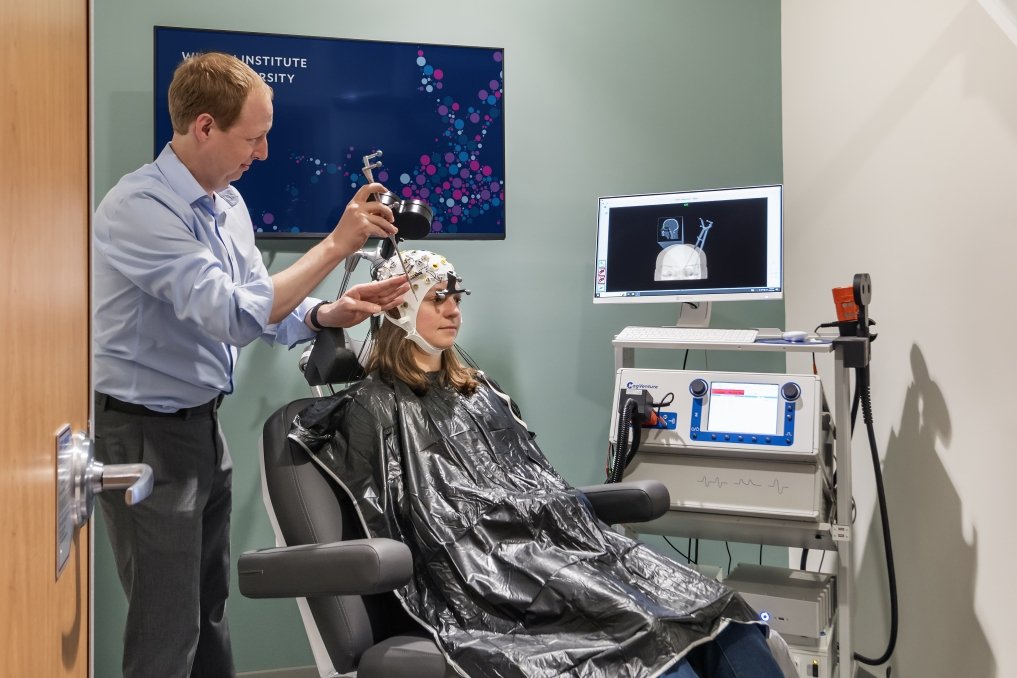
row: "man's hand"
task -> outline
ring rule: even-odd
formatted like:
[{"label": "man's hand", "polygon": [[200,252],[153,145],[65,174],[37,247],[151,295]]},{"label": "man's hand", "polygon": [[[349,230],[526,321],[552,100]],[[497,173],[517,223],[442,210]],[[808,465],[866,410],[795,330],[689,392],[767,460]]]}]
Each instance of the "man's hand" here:
[{"label": "man's hand", "polygon": [[381,183],[372,183],[361,187],[346,206],[340,219],[333,231],[327,236],[335,245],[343,258],[361,248],[369,237],[387,237],[398,232],[393,224],[394,216],[390,208],[375,200],[367,200],[372,194],[385,192],[387,190]]},{"label": "man's hand", "polygon": [[317,314],[318,323],[323,326],[349,328],[372,316],[395,307],[401,302],[403,297],[410,289],[405,276],[397,276],[384,281],[359,284],[352,287],[337,301],[321,306]]}]

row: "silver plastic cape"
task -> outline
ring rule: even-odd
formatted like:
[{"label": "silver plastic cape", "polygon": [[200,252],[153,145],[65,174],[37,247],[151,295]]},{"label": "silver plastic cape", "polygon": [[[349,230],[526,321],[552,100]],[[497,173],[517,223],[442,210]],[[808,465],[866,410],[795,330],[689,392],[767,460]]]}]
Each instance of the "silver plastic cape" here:
[{"label": "silver plastic cape", "polygon": [[373,376],[309,407],[296,418],[290,435],[327,467],[354,501],[367,535],[405,541],[413,554],[414,578],[396,594],[409,613],[428,626],[448,656],[465,675],[501,677],[647,678],[663,673],[692,647],[716,635],[730,621],[753,621],[752,609],[730,589],[612,530],[595,518],[583,496],[554,470],[527,430],[514,419],[508,405],[485,383],[471,397],[435,384],[421,397],[400,382],[390,386]]}]

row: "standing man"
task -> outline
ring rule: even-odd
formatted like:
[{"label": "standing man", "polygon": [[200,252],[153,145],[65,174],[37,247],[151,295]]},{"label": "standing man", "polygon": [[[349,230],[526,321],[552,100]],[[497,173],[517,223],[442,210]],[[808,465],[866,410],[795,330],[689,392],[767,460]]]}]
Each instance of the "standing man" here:
[{"label": "standing man", "polygon": [[270,277],[256,248],[250,215],[241,195],[229,184],[268,154],[267,137],[273,121],[272,91],[250,67],[228,54],[208,53],[188,58],[177,68],[169,90],[169,108],[174,134],[156,160],[123,177],[101,202],[94,219],[94,361],[96,458],[105,464],[146,463],[154,470],[155,486],[151,497],[129,509],[119,497],[100,496],[120,577],[129,602],[123,663],[124,677],[232,677],[234,673],[225,608],[229,585],[229,536],[232,463],[219,429],[217,410],[223,396],[232,392],[237,349],[260,337],[289,346],[308,339],[324,326],[347,327],[397,304],[409,286],[399,279],[355,286],[336,302],[319,302],[306,296],[346,257],[364,245],[367,238],[395,234],[391,209],[367,197],[384,189],[379,183],[362,187],[346,207],[335,229],[290,267]]}]

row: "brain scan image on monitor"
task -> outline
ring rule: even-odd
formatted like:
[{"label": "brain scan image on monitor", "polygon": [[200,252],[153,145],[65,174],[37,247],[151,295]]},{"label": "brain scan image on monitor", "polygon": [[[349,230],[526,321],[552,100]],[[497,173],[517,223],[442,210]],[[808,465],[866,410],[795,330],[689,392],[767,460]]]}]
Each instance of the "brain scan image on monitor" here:
[{"label": "brain scan image on monitor", "polygon": [[595,259],[594,302],[623,304],[765,300],[782,298],[782,185],[771,185],[679,191],[667,193],[608,196],[598,198],[597,241]]},{"label": "brain scan image on monitor", "polygon": [[713,224],[712,220],[699,218],[700,230],[695,244],[685,243],[684,216],[661,218],[658,225],[658,243],[663,249],[656,257],[653,281],[671,281],[704,280],[708,278],[707,256],[704,250],[707,235]]}]

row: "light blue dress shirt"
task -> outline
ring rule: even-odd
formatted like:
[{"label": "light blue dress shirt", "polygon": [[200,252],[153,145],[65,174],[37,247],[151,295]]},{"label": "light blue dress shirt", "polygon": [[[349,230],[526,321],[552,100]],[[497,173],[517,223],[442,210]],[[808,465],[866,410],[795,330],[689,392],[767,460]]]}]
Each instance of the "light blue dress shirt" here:
[{"label": "light blue dress shirt", "polygon": [[231,186],[210,197],[167,145],[156,160],[123,177],[101,202],[94,218],[93,295],[94,378],[97,391],[163,412],[199,405],[233,389],[232,375],[239,348],[260,337],[290,347],[315,335],[302,320],[318,299],[308,298],[280,323],[268,324],[274,288],[255,241],[251,219],[241,195]]}]

